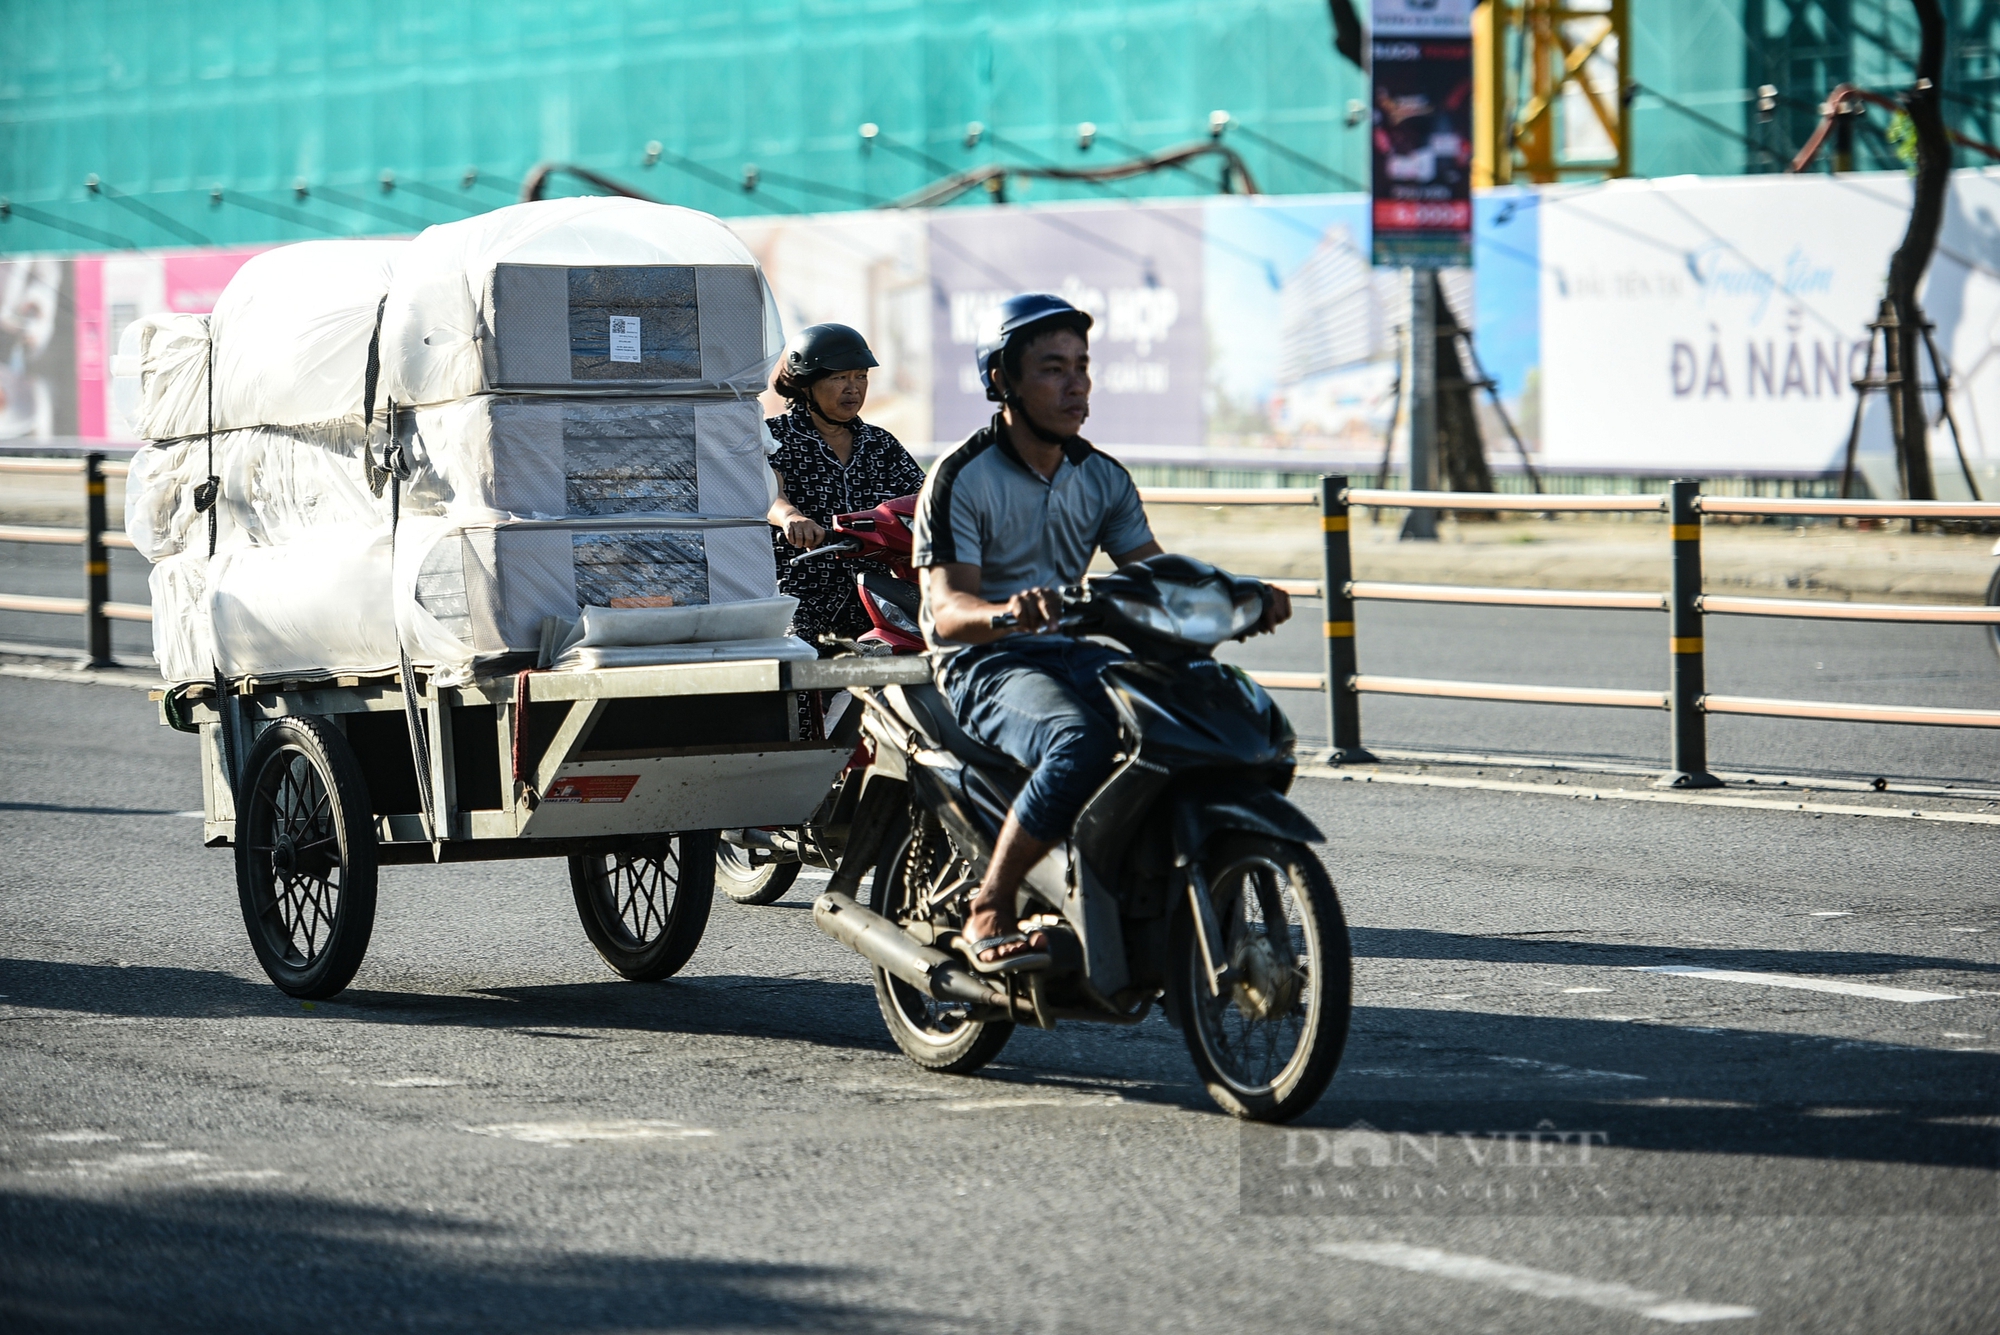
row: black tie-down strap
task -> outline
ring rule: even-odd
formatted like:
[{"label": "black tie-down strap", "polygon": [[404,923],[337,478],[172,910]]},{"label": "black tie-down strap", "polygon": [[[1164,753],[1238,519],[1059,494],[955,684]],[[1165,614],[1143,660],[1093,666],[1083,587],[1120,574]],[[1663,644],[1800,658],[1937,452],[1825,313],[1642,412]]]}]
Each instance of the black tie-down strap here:
[{"label": "black tie-down strap", "polygon": [[364,377],[363,432],[362,457],[365,481],[373,495],[380,498],[392,467],[389,456],[395,447],[393,404],[389,413],[390,438],[381,463],[376,462],[368,437],[372,430],[373,416],[380,375],[380,344],[381,328],[386,305],[386,293],[378,304],[374,329],[368,349]]}]

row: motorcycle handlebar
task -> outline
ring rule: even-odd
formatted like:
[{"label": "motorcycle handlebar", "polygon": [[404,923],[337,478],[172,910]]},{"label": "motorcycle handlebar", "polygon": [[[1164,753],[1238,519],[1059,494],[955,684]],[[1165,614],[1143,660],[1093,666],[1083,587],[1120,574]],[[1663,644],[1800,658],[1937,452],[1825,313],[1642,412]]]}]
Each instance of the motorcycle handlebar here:
[{"label": "motorcycle handlebar", "polygon": [[842,555],[861,550],[861,543],[852,539],[828,544],[805,551],[794,557],[788,563],[788,569],[806,560],[821,557]]}]

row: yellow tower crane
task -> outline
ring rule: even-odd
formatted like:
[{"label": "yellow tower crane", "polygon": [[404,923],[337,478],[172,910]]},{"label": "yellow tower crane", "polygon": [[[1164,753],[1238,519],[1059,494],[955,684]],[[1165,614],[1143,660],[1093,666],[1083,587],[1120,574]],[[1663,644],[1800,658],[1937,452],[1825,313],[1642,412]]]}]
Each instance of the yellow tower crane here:
[{"label": "yellow tower crane", "polygon": [[1546,183],[1582,176],[1626,176],[1631,166],[1626,94],[1632,86],[1629,71],[1629,0],[1484,0],[1474,11],[1475,95],[1473,185],[1483,187],[1519,181]]}]

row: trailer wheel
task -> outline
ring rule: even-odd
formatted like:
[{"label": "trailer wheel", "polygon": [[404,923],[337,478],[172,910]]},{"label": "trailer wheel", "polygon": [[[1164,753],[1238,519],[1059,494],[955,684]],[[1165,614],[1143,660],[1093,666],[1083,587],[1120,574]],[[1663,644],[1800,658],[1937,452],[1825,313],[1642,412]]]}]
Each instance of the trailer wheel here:
[{"label": "trailer wheel", "polygon": [[359,968],[371,937],[377,890],[377,846],[366,783],[346,738],[331,725],[311,717],[287,717],[271,722],[251,749],[245,764],[236,835],[236,869],[240,902],[252,949],[277,988],[299,998],[324,999],[343,991]]},{"label": "trailer wheel", "polygon": [[697,830],[651,840],[614,855],[574,856],[568,859],[573,893],[586,935],[610,969],[632,981],[656,981],[673,975],[688,961],[703,935],[710,911],[715,881],[717,832]]},{"label": "trailer wheel", "polygon": [[735,903],[754,906],[770,905],[783,898],[796,881],[803,865],[796,859],[780,860],[774,855],[758,862],[750,851],[724,841],[718,841],[717,858],[718,884]]}]

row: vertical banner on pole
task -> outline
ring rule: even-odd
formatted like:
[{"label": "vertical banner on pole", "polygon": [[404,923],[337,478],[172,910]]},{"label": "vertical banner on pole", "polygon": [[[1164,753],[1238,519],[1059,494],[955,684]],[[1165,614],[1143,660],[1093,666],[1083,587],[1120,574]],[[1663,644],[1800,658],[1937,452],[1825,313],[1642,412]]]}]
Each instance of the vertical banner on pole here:
[{"label": "vertical banner on pole", "polygon": [[1372,44],[1372,247],[1374,265],[1433,269],[1469,265],[1471,254],[1471,196],[1473,77],[1470,19],[1473,0],[1374,0]]}]

